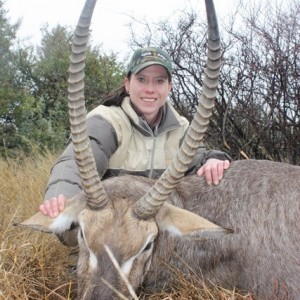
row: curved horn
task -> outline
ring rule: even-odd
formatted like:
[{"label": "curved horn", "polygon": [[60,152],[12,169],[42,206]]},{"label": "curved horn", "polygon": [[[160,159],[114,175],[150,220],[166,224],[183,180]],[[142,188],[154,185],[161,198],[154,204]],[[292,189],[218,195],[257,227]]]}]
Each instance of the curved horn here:
[{"label": "curved horn", "polygon": [[216,96],[221,64],[221,50],[217,19],[213,2],[212,0],[205,0],[208,23],[208,45],[207,64],[203,84],[202,91],[196,113],[187,132],[185,139],[171,165],[169,166],[149,192],[135,203],[134,208],[137,217],[142,218],[148,218],[153,217],[168,198],[186,171],[200,145],[208,126],[209,121],[214,105],[214,101]]},{"label": "curved horn", "polygon": [[84,73],[86,53],[89,34],[89,30],[91,19],[96,2],[96,0],[87,0],[81,14],[74,34],[72,46],[72,53],[70,57],[69,77],[68,81],[69,85],[68,89],[69,93],[68,98],[69,116],[71,127],[72,139],[75,156],[83,186],[87,196],[87,204],[90,209],[102,209],[108,202],[108,197],[102,185],[96,166],[86,128],[86,112],[84,94]]}]

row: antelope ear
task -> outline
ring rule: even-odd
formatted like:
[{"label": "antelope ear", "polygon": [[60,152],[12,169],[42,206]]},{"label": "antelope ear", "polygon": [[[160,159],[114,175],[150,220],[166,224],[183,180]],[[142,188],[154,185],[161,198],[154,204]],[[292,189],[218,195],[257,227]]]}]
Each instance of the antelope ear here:
[{"label": "antelope ear", "polygon": [[23,222],[14,224],[15,226],[24,227],[48,233],[61,233],[65,231],[70,229],[72,225],[78,223],[78,214],[86,207],[86,203],[84,191],[71,198],[67,199],[66,203],[65,208],[56,218],[51,218],[46,216],[39,212]]},{"label": "antelope ear", "polygon": [[171,235],[178,236],[192,235],[196,234],[197,237],[206,237],[212,235],[212,236],[219,235],[223,235],[234,232],[230,229],[223,228],[209,221],[202,217],[187,210],[179,208],[167,203],[165,203],[160,209],[156,217],[156,219],[158,226],[161,231],[168,231]]}]

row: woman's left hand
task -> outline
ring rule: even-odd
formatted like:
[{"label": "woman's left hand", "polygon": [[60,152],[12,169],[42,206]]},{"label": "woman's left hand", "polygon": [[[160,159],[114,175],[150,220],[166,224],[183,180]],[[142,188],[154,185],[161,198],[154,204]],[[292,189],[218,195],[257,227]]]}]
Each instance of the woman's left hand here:
[{"label": "woman's left hand", "polygon": [[230,164],[229,160],[222,160],[211,158],[206,161],[206,162],[202,167],[201,166],[197,172],[198,177],[199,176],[205,176],[207,182],[210,186],[213,182],[214,185],[218,185],[221,179],[223,178],[224,170],[228,169]]}]

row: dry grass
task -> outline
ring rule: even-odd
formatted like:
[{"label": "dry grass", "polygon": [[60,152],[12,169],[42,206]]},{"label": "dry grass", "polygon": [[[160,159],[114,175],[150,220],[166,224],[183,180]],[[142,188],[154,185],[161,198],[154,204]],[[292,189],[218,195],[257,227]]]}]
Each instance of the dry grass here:
[{"label": "dry grass", "polygon": [[[44,157],[37,155],[33,158],[20,158],[16,160],[0,160],[0,236],[0,299],[14,300],[37,299],[54,299],[63,300],[76,298],[76,277],[74,269],[76,262],[76,257],[69,248],[62,246],[54,236],[36,232],[13,226],[14,222],[21,222],[36,212],[43,197],[43,192],[49,173],[50,168],[56,157],[49,153]],[[168,293],[151,294],[143,292],[140,298],[145,299],[223,299],[252,299],[251,296],[241,296],[233,291],[228,291],[219,287],[208,288],[199,278],[192,276],[186,277],[178,272],[178,284],[172,292]]]},{"label": "dry grass", "polygon": [[16,160],[0,160],[0,203],[1,207],[0,226],[0,281],[0,299],[72,299],[72,292],[74,284],[74,276],[68,267],[70,263],[70,250],[59,243],[53,236],[32,231],[13,226],[13,222],[20,222],[36,212],[43,196],[43,191],[49,174],[49,170],[54,160],[54,156],[49,154],[44,158],[38,155],[34,159],[20,158]]},{"label": "dry grass", "polygon": [[168,266],[171,273],[175,275],[176,281],[177,279],[176,286],[172,290],[167,292],[163,291],[159,293],[154,294],[148,293],[144,291],[139,299],[156,300],[162,300],[160,299],[169,300],[228,300],[254,300],[253,296],[249,294],[243,295],[234,290],[230,290],[217,286],[213,284],[204,283],[204,279],[200,277],[195,274],[191,274],[187,275],[178,270]]}]

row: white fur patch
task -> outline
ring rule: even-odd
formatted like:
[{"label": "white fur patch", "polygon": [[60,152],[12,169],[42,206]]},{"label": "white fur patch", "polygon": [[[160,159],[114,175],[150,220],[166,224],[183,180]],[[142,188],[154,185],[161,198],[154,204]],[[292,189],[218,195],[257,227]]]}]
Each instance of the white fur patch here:
[{"label": "white fur patch", "polygon": [[97,267],[98,263],[97,257],[96,256],[92,250],[91,252],[91,248],[90,250],[88,243],[87,245],[86,239],[84,235],[85,229],[84,225],[82,224],[80,224],[83,236],[84,236],[85,243],[86,243],[86,247],[88,248],[89,254],[89,264],[90,268],[95,269]]},{"label": "white fur patch", "polygon": [[74,220],[74,218],[68,216],[68,215],[61,214],[54,219],[53,218],[53,222],[50,227],[51,230],[56,233],[61,233],[69,229]]},{"label": "white fur patch", "polygon": [[121,270],[122,268],[123,273],[127,276],[128,276],[130,272],[134,261],[137,256],[138,255],[136,255],[132,257],[123,264]]},{"label": "white fur patch", "polygon": [[89,264],[92,269],[95,269],[97,267],[98,261],[96,256],[90,249],[89,251],[90,256],[89,259]]},{"label": "white fur patch", "polygon": [[130,258],[123,264],[121,268],[125,275],[128,276],[130,272],[134,261],[140,254],[145,248],[148,244],[150,242],[153,240],[153,235],[151,234],[147,239],[146,241],[138,253]]},{"label": "white fur patch", "polygon": [[164,230],[168,231],[172,236],[182,236],[182,232],[176,228],[176,227],[172,225],[169,225],[165,227]]}]

